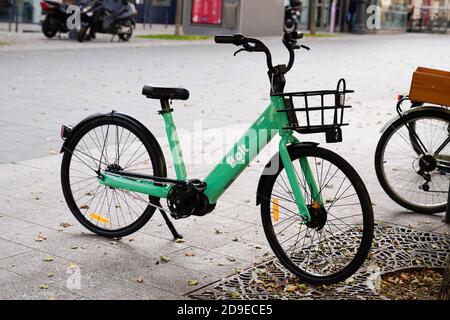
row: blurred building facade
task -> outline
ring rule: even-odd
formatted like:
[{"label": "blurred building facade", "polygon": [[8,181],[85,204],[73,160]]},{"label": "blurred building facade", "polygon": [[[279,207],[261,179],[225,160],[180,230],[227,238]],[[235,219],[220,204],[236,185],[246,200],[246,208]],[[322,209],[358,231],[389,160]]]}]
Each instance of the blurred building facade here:
[{"label": "blurred building facade", "polygon": [[[362,3],[366,7],[373,5],[379,6],[381,17],[381,30],[411,31],[433,31],[438,24],[442,27],[447,23],[447,28],[450,17],[450,0],[317,0],[316,26],[319,30],[345,32],[349,31],[349,26],[352,14],[358,14],[355,12],[355,4]],[[306,31],[309,27],[311,18],[310,5],[311,0],[302,0],[301,28]],[[419,25],[423,27],[419,30]]]},{"label": "blurred building facade", "polygon": [[[317,0],[316,26],[319,31],[334,32],[348,32],[351,28],[350,24],[360,11],[355,12],[355,6],[360,4],[366,7],[370,5],[378,5],[381,10],[381,30],[424,32],[443,32],[449,27],[450,15],[450,0]],[[137,23],[175,24],[176,0],[130,0],[135,3],[138,10]],[[41,19],[40,0],[0,0],[0,22],[6,22],[13,18],[12,3],[17,9],[17,18],[19,23],[39,23]],[[308,31],[311,19],[310,4],[311,0],[302,0],[301,21],[300,28]],[[195,0],[204,4],[205,7],[216,0]],[[73,3],[80,0],[54,0],[69,3]],[[221,2],[222,6],[226,7],[226,0]],[[227,12],[224,7],[222,14]],[[107,0],[111,2],[120,0]],[[255,19],[260,18],[255,15]]]}]

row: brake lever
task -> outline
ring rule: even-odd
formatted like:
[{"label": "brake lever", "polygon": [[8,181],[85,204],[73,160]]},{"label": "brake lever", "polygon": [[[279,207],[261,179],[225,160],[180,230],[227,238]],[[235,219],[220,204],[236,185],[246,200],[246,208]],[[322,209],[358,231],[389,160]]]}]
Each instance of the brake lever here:
[{"label": "brake lever", "polygon": [[235,52],[234,53],[233,55],[235,56],[239,53],[243,51],[249,51],[247,49],[243,48],[240,49]]},{"label": "brake lever", "polygon": [[310,49],[310,47],[302,45],[300,45],[300,49],[301,48],[305,49],[309,51]]}]

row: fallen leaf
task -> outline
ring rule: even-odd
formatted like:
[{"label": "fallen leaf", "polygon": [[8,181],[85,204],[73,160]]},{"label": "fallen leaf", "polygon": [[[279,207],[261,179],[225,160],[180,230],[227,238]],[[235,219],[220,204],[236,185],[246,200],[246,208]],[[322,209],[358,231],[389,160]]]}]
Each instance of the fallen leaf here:
[{"label": "fallen leaf", "polygon": [[185,254],[185,256],[191,257],[196,255],[195,254],[195,253],[191,251],[187,251]]},{"label": "fallen leaf", "polygon": [[235,268],[235,272],[238,273],[240,273],[244,270],[240,268],[239,268]]},{"label": "fallen leaf", "polygon": [[72,246],[69,248],[74,250],[79,248],[77,247],[79,246],[74,246],[76,245]]},{"label": "fallen leaf", "polygon": [[[310,288],[309,287],[307,284],[300,284],[298,287],[302,290],[304,291]],[[324,285],[322,286],[326,289],[330,289]]]},{"label": "fallen leaf", "polygon": [[217,263],[217,266],[224,266],[226,264],[222,263]]},{"label": "fallen leaf", "polygon": [[256,249],[262,249],[262,247],[258,245],[257,245],[252,246]]},{"label": "fallen leaf", "polygon": [[136,240],[133,238],[129,238],[128,241],[131,242]]},{"label": "fallen leaf", "polygon": [[39,289],[43,289],[44,290],[49,289],[49,285],[45,284],[41,284],[40,286],[39,284]]},{"label": "fallen leaf", "polygon": [[185,243],[186,241],[187,240],[180,238],[178,238],[174,241],[177,243]]},{"label": "fallen leaf", "polygon": [[46,299],[49,300],[57,300],[56,297],[52,296],[50,296]]},{"label": "fallen leaf", "polygon": [[171,261],[171,258],[170,258],[166,256],[162,256],[161,255],[160,260],[162,263],[166,263]]},{"label": "fallen leaf", "polygon": [[197,280],[188,280],[188,285],[191,286],[195,286],[199,284],[199,281]]},{"label": "fallen leaf", "polygon": [[54,258],[50,256],[48,256],[44,258],[43,261],[47,262],[51,262],[54,261]]},{"label": "fallen leaf", "polygon": [[227,257],[227,261],[228,260],[232,262],[235,262],[237,260],[233,257]]},{"label": "fallen leaf", "polygon": [[74,263],[70,263],[68,266],[69,269],[77,269],[78,267],[78,265]]},{"label": "fallen leaf", "polygon": [[49,152],[50,155],[52,155],[56,154],[56,151],[52,149],[50,149]]},{"label": "fallen leaf", "polygon": [[88,204],[83,204],[85,205],[81,205],[80,208],[81,209],[89,209],[90,208]]},{"label": "fallen leaf", "polygon": [[44,235],[40,233],[36,236],[35,241],[38,242],[42,242],[48,239],[47,238],[45,235]]},{"label": "fallen leaf", "polygon": [[135,280],[139,283],[144,283],[144,279],[141,277],[139,277]]},{"label": "fallen leaf", "polygon": [[50,272],[46,275],[50,278],[54,277],[54,273]]},{"label": "fallen leaf", "polygon": [[66,222],[62,222],[64,223],[60,223],[60,227],[67,228],[72,226],[74,225]]},{"label": "fallen leaf", "polygon": [[238,242],[239,240],[239,238],[237,237],[235,237],[231,240],[234,242]]},{"label": "fallen leaf", "polygon": [[222,234],[223,232],[216,228],[215,231],[216,234]]},{"label": "fallen leaf", "polygon": [[299,288],[295,285],[287,285],[285,289],[287,292],[293,292],[297,290]]}]

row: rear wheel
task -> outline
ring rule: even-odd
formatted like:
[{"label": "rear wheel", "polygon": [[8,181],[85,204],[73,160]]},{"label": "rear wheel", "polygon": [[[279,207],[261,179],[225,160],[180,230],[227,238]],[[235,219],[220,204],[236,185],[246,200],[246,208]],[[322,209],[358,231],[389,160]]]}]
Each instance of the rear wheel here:
[{"label": "rear wheel", "polygon": [[130,22],[127,23],[121,26],[120,33],[118,34],[119,38],[123,41],[129,41],[132,36],[133,32],[133,27]]},{"label": "rear wheel", "polygon": [[[431,214],[445,211],[446,207],[450,173],[450,146],[448,142],[436,157],[434,153],[439,146],[443,145],[450,135],[450,113],[445,110],[428,109],[412,112],[397,120],[385,130],[378,143],[375,155],[375,169],[380,184],[389,197],[403,207],[415,212]],[[424,156],[419,145],[420,141],[428,152]],[[414,133],[407,128],[407,124]]]},{"label": "rear wheel", "polygon": [[[269,243],[276,256],[286,268],[305,282],[327,284],[339,282],[351,276],[365,261],[371,246],[374,224],[372,207],[369,195],[361,179],[354,169],[340,156],[328,150],[317,147],[303,147],[289,149],[293,166],[312,219],[311,222],[305,224],[298,212],[297,206],[283,165],[280,158],[280,167],[277,173],[268,177],[260,195],[262,220],[265,233]],[[299,158],[305,158],[308,162],[317,185],[322,203],[313,198],[300,165]]]},{"label": "rear wheel", "polygon": [[44,35],[48,38],[52,38],[57,34],[57,30],[52,23],[52,16],[48,14],[42,24],[42,31]]},{"label": "rear wheel", "polygon": [[141,228],[152,216],[156,208],[148,204],[149,200],[153,204],[159,203],[159,199],[142,195],[134,192],[112,188],[99,184],[98,179],[98,172],[125,170],[131,172],[166,177],[165,164],[159,144],[151,134],[143,130],[132,122],[118,116],[105,116],[88,122],[82,127],[74,132],[64,151],[61,170],[61,178],[64,197],[72,213],[81,224],[91,231],[99,235],[107,237],[122,237],[130,234]]}]

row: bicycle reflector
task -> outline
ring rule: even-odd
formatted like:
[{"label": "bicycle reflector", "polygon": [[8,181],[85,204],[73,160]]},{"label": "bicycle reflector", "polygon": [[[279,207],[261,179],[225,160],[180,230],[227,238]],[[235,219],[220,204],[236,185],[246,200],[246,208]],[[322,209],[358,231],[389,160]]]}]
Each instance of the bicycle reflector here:
[{"label": "bicycle reflector", "polygon": [[273,214],[274,222],[278,222],[279,216],[279,211],[278,198],[273,198]]},{"label": "bicycle reflector", "polygon": [[61,135],[61,139],[64,140],[69,136],[72,130],[72,128],[65,125],[63,125],[62,124],[60,133]]},{"label": "bicycle reflector", "polygon": [[397,95],[397,101],[399,101],[403,99],[404,97],[404,95]]}]

